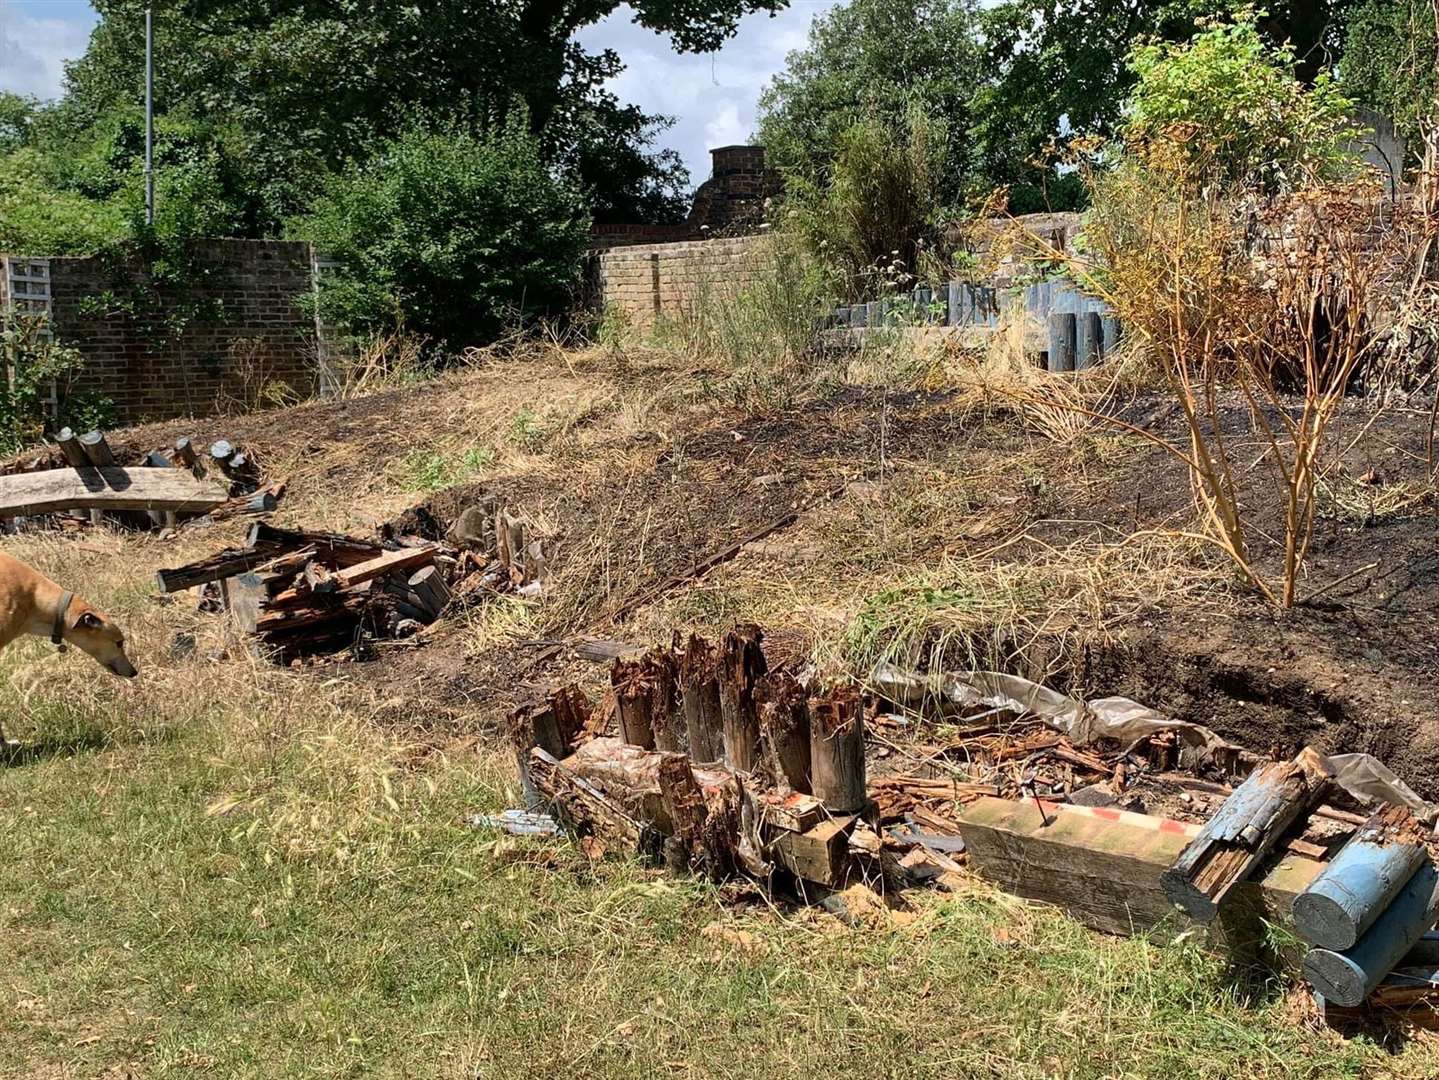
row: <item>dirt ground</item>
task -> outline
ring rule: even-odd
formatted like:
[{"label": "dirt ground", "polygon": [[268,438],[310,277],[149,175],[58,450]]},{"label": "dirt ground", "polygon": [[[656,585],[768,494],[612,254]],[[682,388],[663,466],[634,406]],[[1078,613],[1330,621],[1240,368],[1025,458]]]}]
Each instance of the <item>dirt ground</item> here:
[{"label": "dirt ground", "polygon": [[[549,355],[363,398],[201,421],[175,421],[111,434],[122,461],[190,434],[201,442],[224,436],[256,453],[270,476],[291,476],[280,522],[364,532],[386,522],[408,531],[439,530],[482,490],[527,516],[545,537],[552,571],[544,603],[501,600],[448,618],[416,642],[381,646],[373,662],[317,664],[402,720],[451,736],[485,729],[532,688],[575,677],[599,687],[604,668],[575,658],[571,646],[587,637],[659,642],[677,628],[714,629],[744,617],[761,622],[778,643],[856,658],[855,624],[889,590],[956,592],[954,568],[1021,593],[1028,574],[1085,559],[1086,602],[1055,609],[1042,592],[1026,600],[1023,635],[1008,627],[974,635],[991,661],[1081,696],[1128,695],[1178,718],[1206,724],[1250,749],[1291,751],[1303,743],[1377,754],[1426,797],[1439,797],[1439,554],[1423,412],[1350,404],[1334,442],[1343,453],[1332,474],[1300,594],[1314,599],[1280,615],[1257,600],[1200,544],[1160,574],[1137,571],[1122,557],[1142,537],[1193,529],[1194,512],[1186,468],[1173,456],[1136,434],[1101,425],[1060,440],[1013,401],[971,388],[915,392],[848,384],[755,411],[714,392],[709,375],[666,364]],[[1254,455],[1246,504],[1260,567],[1276,573],[1282,521],[1257,441],[1238,409],[1231,416],[1237,456]],[[1180,443],[1185,431],[1159,394],[1139,392],[1115,407],[1115,414]],[[184,531],[156,565],[176,564],[232,541],[240,526]],[[448,485],[414,481],[414,461],[452,462],[469,453],[471,464]],[[920,650],[907,657],[921,666],[947,654]],[[694,580],[690,569],[740,548]]]}]

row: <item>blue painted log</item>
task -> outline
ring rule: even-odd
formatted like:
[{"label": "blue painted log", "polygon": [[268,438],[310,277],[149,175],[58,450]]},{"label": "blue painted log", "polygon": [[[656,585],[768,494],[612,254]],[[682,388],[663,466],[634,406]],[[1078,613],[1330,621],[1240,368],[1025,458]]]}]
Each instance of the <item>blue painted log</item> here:
[{"label": "blue painted log", "polygon": [[877,327],[883,325],[881,319],[881,304],[877,301],[871,301],[866,304],[866,325],[870,327]]},{"label": "blue painted log", "polygon": [[1292,905],[1292,914],[1297,932],[1316,947],[1341,952],[1352,947],[1377,919],[1427,856],[1423,831],[1406,808],[1388,806],[1370,817]]},{"label": "blue painted log", "polygon": [[852,306],[850,310],[851,316],[849,325],[853,328],[865,328],[868,324],[868,305],[864,304],[858,304]]},{"label": "blue painted log", "polygon": [[1291,823],[1317,803],[1327,786],[1331,773],[1324,757],[1308,747],[1292,761],[1260,764],[1231,794],[1160,879],[1167,897],[1198,922],[1209,923],[1218,915],[1219,906],[1235,885],[1248,878]]},{"label": "blue painted log", "polygon": [[835,323],[837,327],[842,328],[848,327],[850,323],[850,310],[848,306],[840,306],[835,309]]},{"label": "blue painted log", "polygon": [[964,323],[963,311],[963,304],[966,293],[966,286],[958,281],[951,281],[949,285],[947,323],[951,326],[958,326]]},{"label": "blue painted log", "polygon": [[1328,1001],[1341,1006],[1354,1007],[1363,1003],[1384,978],[1439,920],[1439,871],[1427,859],[1415,872],[1389,905],[1352,948],[1344,952],[1315,948],[1306,955],[1303,966],[1305,977],[1312,987]]},{"label": "blue painted log", "polygon": [[885,298],[878,302],[878,315],[872,324],[880,327],[895,325],[897,321],[896,314],[896,301],[891,298]]},{"label": "blue painted log", "polygon": [[1048,316],[1048,346],[1047,369],[1052,373],[1072,372],[1075,368],[1076,328],[1076,319],[1073,314],[1053,313]]},{"label": "blue painted log", "polygon": [[945,325],[948,318],[950,286],[946,284],[938,287],[934,292],[931,314],[928,321],[940,325]]},{"label": "blue painted log", "polygon": [[1118,316],[1106,311],[1102,316],[1102,351],[1105,356],[1111,355],[1120,342],[1121,336],[1121,324]]},{"label": "blue painted log", "polygon": [[1102,354],[1102,333],[1101,318],[1097,312],[1085,311],[1076,315],[1075,370],[1082,371],[1099,364]]}]

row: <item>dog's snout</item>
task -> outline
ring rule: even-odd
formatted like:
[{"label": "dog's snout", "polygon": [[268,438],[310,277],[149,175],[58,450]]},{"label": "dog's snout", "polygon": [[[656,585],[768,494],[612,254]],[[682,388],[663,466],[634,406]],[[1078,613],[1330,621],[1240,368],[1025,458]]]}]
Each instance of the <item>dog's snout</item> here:
[{"label": "dog's snout", "polygon": [[111,664],[109,669],[116,674],[127,679],[136,677],[138,673],[137,669],[132,663],[122,660]]}]

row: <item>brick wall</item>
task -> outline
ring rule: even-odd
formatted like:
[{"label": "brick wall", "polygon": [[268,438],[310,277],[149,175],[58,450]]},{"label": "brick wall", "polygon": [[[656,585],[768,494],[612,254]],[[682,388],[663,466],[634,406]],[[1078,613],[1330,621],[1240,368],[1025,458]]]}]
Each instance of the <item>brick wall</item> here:
[{"label": "brick wall", "polygon": [[[118,421],[130,423],[264,405],[282,385],[300,394],[311,394],[316,386],[315,321],[299,304],[312,290],[310,246],[304,242],[215,240],[199,242],[192,250],[196,272],[180,295],[150,291],[142,265],[116,266],[95,257],[49,258],[53,332],[58,341],[78,348],[87,363],[75,386],[95,389],[115,403]],[[123,310],[126,297],[158,299],[155,312],[176,311],[178,305],[196,304],[204,314],[188,319],[178,336],[166,337]],[[107,293],[121,302],[106,304]]]},{"label": "brick wall", "polygon": [[768,241],[762,234],[728,238],[615,248],[598,256],[598,293],[604,307],[621,312],[633,326],[649,326],[657,316],[672,318],[689,312],[700,299],[719,290],[733,290],[743,286],[763,264],[764,248]]}]

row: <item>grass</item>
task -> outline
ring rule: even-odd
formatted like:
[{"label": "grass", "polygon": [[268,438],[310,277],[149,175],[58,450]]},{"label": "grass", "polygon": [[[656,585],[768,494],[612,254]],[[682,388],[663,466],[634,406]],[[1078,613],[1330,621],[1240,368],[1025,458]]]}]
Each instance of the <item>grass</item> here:
[{"label": "grass", "polygon": [[[133,683],[106,678],[87,657],[28,638],[0,653],[0,718],[22,748],[0,766],[0,811],[9,821],[0,920],[9,958],[0,986],[0,1075],[19,1077],[804,1077],[1360,1077],[1432,1075],[1432,1046],[1419,1035],[1397,1055],[1312,1028],[1277,991],[1244,1001],[1221,964],[1194,947],[1101,937],[972,879],[958,895],[912,894],[913,911],[858,930],[811,910],[778,910],[754,895],[675,878],[616,856],[592,864],[562,840],[518,840],[469,829],[467,815],[516,804],[509,756],[484,738],[485,702],[475,704],[470,731],[439,731],[427,700],[371,686],[373,669],[340,667],[320,676],[250,664],[214,618],[153,596],[151,572],[229,543],[219,530],[173,543],[97,532],[77,540],[7,539],[7,547],[120,619],[143,672]],[[1121,620],[1149,595],[1215,587],[1202,562],[1167,540],[1048,551],[1034,580],[957,553],[1013,527],[1022,461],[986,474],[958,465],[897,460],[832,504],[832,530],[793,529],[638,615],[631,629],[663,636],[675,622],[723,625],[742,617],[809,628],[853,659],[891,647],[972,638],[987,626],[1031,624],[1040,611]],[[661,452],[649,437],[683,429],[669,404],[692,401],[670,380],[588,389],[583,378],[553,370],[443,401],[444,424],[470,440],[443,459],[462,463],[465,446],[495,447],[506,470],[562,470],[575,486]],[[584,619],[583,587],[623,571],[613,525],[602,521],[556,572],[554,607],[501,598],[467,612],[459,646],[471,656]],[[305,474],[295,520],[343,523],[407,499],[396,476],[358,494]],[[516,419],[527,412],[544,456],[514,445]],[[364,448],[327,448],[309,466],[318,476]],[[200,638],[190,659],[170,659],[171,637],[184,630]]]},{"label": "grass", "polygon": [[[1245,1006],[1227,986],[1221,967],[1193,948],[1102,938],[978,883],[960,896],[923,896],[912,920],[852,931],[813,913],[728,902],[711,888],[613,858],[592,865],[561,841],[518,841],[468,829],[464,816],[511,800],[509,776],[495,755],[439,749],[417,759],[412,738],[377,730],[312,681],[265,676],[230,688],[230,703],[176,699],[154,726],[135,730],[103,692],[79,695],[78,706],[32,701],[14,733],[45,750],[0,772],[0,799],[13,823],[1,875],[8,960],[0,1019],[0,1070],[11,1076],[92,1076],[720,1077],[1363,1076],[1387,1066],[1375,1047],[1305,1030],[1278,999]],[[69,657],[65,675],[87,682],[80,658]]]}]

